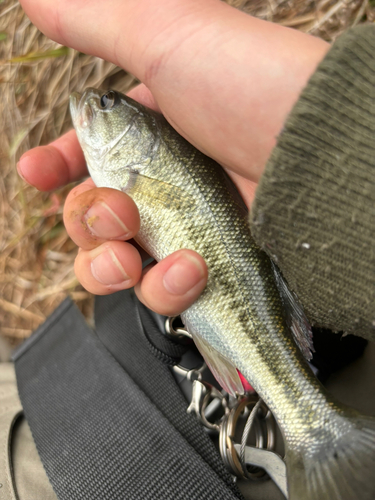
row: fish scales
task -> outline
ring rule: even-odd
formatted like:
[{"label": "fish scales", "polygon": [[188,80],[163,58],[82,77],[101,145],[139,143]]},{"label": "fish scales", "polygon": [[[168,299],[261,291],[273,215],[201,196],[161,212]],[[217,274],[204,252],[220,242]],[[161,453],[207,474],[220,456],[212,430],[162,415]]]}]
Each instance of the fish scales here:
[{"label": "fish scales", "polygon": [[[260,395],[267,401],[267,386],[271,377],[279,381],[283,378],[294,400],[303,394],[304,387],[298,388],[297,377],[290,377],[287,366],[297,362],[300,369],[306,369],[305,364],[298,359],[285,359],[285,352],[299,356],[296,349],[291,349],[292,340],[289,331],[285,328],[280,297],[274,281],[273,274],[268,257],[254,244],[246,219],[246,209],[240,200],[235,201],[233,189],[223,170],[218,170],[217,164],[196,150],[178,136],[178,142],[172,137],[164,136],[160,142],[158,151],[147,171],[147,177],[159,181],[154,183],[140,180],[125,191],[136,201],[141,217],[141,230],[137,238],[140,244],[159,260],[179,249],[186,248],[197,251],[206,261],[209,271],[208,284],[203,294],[183,316],[192,334],[197,333],[231,359],[235,359],[235,352],[243,352],[247,345],[246,366],[238,359],[236,365],[244,375],[248,376]],[[182,189],[176,204],[166,207],[162,200],[170,201],[171,186]],[[288,404],[287,394],[281,394],[283,406]],[[248,366],[253,366],[257,377],[248,373]],[[305,419],[305,408],[301,407],[300,412]],[[316,381],[309,370],[308,375],[311,380]],[[148,189],[147,197],[144,196],[144,189]],[[150,203],[148,198],[154,198],[154,202]]]},{"label": "fish scales", "polygon": [[[218,164],[201,153],[175,132],[162,116],[147,109],[121,94],[88,89],[83,96],[73,95],[71,102],[72,118],[92,176],[97,185],[123,190],[134,199],[140,213],[141,225],[137,240],[157,261],[179,249],[186,248],[197,251],[206,261],[209,273],[207,286],[197,301],[182,314],[182,319],[220,382],[233,393],[238,387],[236,368],[244,375],[275,415],[285,440],[290,500],[350,500],[355,499],[344,488],[343,470],[351,470],[356,440],[356,460],[360,454],[363,471],[375,464],[375,421],[336,403],[316,379],[295,343],[284,318],[283,305],[269,258],[254,243],[247,223],[246,208],[229,178]],[[371,473],[361,473],[354,491],[365,491],[370,482],[369,496],[362,496],[363,500],[375,498],[375,487]]]}]

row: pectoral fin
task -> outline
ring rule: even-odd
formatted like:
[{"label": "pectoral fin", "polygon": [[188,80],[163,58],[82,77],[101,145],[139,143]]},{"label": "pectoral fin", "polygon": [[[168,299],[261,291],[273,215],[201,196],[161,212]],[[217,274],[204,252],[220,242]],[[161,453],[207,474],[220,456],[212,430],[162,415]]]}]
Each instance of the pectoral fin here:
[{"label": "pectoral fin", "polygon": [[123,190],[128,194],[136,199],[137,195],[147,199],[149,205],[161,205],[165,208],[182,212],[186,214],[190,214],[196,210],[196,203],[193,197],[186,191],[180,187],[161,180],[155,179],[137,172],[131,172],[128,183]]},{"label": "pectoral fin", "polygon": [[244,389],[236,368],[231,362],[214,348],[198,334],[192,333],[193,339],[198,349],[205,360],[207,365],[218,382],[226,392],[234,396],[237,394],[244,394]]}]

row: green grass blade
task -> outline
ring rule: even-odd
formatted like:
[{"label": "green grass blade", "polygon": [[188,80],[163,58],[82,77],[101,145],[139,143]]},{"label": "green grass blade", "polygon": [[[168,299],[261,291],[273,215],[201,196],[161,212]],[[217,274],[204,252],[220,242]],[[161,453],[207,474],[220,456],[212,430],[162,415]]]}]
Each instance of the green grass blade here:
[{"label": "green grass blade", "polygon": [[25,63],[37,61],[42,60],[48,58],[53,58],[62,57],[68,55],[70,49],[67,47],[61,47],[57,49],[53,49],[42,52],[31,52],[27,54],[21,56],[17,56],[7,61],[9,63],[15,64],[16,63]]}]

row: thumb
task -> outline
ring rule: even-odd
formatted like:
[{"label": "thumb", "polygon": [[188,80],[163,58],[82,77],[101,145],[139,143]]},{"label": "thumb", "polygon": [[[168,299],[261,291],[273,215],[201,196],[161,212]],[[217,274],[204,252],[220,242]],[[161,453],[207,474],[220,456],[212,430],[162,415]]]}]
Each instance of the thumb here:
[{"label": "thumb", "polygon": [[[89,2],[80,0],[21,0],[21,5],[32,22],[48,37],[60,43],[85,53],[94,55],[112,62],[132,73],[144,82],[155,71],[161,62],[162,54],[168,54],[173,47],[179,45],[208,20],[209,11],[216,11],[217,5],[221,3],[216,0],[205,0],[203,9],[201,0],[90,0]],[[152,57],[148,57],[149,52],[153,52]]]},{"label": "thumb", "polygon": [[21,4],[30,18],[47,36],[77,50],[106,59],[131,72],[150,89],[160,109],[175,129],[199,149],[230,170],[253,181],[258,181],[286,118],[304,86],[329,47],[325,42],[300,32],[254,18],[217,0],[21,0]]}]

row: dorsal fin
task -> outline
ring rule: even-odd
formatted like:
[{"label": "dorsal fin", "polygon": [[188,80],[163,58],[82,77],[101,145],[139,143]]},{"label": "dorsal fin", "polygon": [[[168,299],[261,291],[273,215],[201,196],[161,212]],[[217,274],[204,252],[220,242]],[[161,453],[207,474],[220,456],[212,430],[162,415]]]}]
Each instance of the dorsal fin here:
[{"label": "dorsal fin", "polygon": [[295,341],[305,358],[310,361],[312,357],[312,353],[315,352],[312,339],[313,337],[311,327],[296,294],[290,290],[279,269],[274,262],[271,261],[276,283],[279,291],[284,308],[286,322],[291,331]]}]

